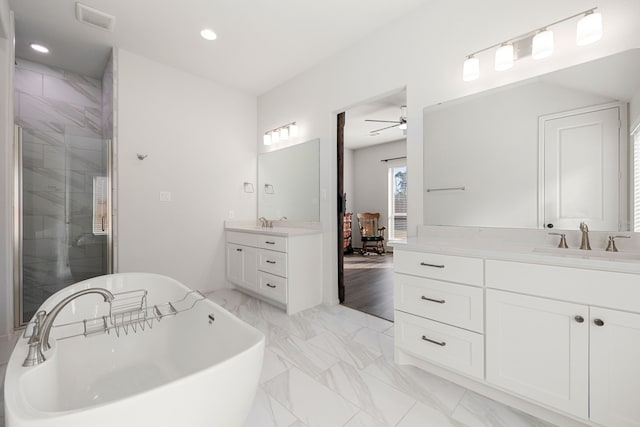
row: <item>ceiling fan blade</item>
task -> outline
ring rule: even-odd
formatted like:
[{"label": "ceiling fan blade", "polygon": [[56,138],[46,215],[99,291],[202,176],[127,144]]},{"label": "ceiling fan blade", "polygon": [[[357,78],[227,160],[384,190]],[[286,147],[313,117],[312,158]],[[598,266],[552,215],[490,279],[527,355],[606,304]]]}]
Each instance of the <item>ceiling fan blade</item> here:
[{"label": "ceiling fan blade", "polygon": [[376,133],[380,131],[396,127],[400,125],[402,123],[398,123],[396,124],[382,128],[370,131],[369,133],[370,135],[374,133]]},{"label": "ceiling fan blade", "polygon": [[391,123],[396,123],[400,124],[402,122],[397,121],[379,120],[365,119],[365,121],[370,122],[374,122]]}]

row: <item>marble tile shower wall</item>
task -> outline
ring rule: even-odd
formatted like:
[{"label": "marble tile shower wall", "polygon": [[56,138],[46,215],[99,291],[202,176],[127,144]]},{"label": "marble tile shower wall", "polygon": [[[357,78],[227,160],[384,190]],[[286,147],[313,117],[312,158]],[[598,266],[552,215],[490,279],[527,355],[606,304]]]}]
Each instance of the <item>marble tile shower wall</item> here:
[{"label": "marble tile shower wall", "polygon": [[94,236],[92,232],[93,200],[93,177],[106,174],[106,155],[102,138],[102,86],[99,80],[17,58],[15,73],[15,121],[23,130],[23,290],[24,316],[26,320],[49,295],[69,284],[106,271],[103,254],[106,243],[106,236]]}]

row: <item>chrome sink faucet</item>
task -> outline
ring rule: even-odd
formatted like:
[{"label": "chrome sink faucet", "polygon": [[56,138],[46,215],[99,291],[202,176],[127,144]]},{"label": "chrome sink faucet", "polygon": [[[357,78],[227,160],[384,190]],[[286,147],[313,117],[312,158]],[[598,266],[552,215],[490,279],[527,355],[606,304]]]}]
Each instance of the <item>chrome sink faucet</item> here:
[{"label": "chrome sink faucet", "polygon": [[268,221],[265,217],[261,217],[257,219],[260,221],[261,225],[263,228],[267,227]]},{"label": "chrome sink faucet", "polygon": [[95,293],[103,296],[105,302],[109,302],[113,301],[114,295],[104,288],[90,288],[76,292],[60,301],[48,314],[44,311],[39,311],[36,315],[35,324],[32,335],[28,343],[29,347],[28,354],[22,365],[26,367],[38,365],[46,360],[43,351],[49,350],[51,347],[49,343],[49,335],[55,319],[65,306],[72,301],[87,294]]},{"label": "chrome sink faucet", "polygon": [[589,232],[587,224],[585,222],[581,222],[580,225],[580,230],[582,233],[581,243],[579,249],[584,250],[591,250],[591,246],[590,245],[588,232]]}]

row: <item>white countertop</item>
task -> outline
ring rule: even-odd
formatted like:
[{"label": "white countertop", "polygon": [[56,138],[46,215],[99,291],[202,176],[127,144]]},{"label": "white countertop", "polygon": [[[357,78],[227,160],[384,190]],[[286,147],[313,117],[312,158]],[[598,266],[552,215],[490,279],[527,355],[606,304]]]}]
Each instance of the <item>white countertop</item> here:
[{"label": "white countertop", "polygon": [[265,234],[277,236],[290,237],[304,235],[321,234],[322,230],[319,223],[296,222],[284,221],[273,221],[273,227],[261,227],[260,225],[256,225],[254,221],[235,221],[231,222],[227,221],[225,224],[225,229],[229,231],[233,231],[257,234]]},{"label": "white countertop", "polygon": [[556,247],[556,238],[546,238],[547,232],[540,233],[541,238],[536,238],[531,241],[508,238],[492,238],[492,236],[474,237],[474,233],[462,235],[455,233],[451,236],[447,236],[442,233],[433,236],[423,232],[421,236],[408,239],[407,243],[393,243],[393,247],[399,250],[436,253],[448,255],[521,262],[562,266],[577,268],[612,271],[640,274],[640,251],[620,249],[619,245],[620,252],[605,252],[599,240],[596,247],[592,242],[592,251],[584,251],[577,249],[561,249]]}]

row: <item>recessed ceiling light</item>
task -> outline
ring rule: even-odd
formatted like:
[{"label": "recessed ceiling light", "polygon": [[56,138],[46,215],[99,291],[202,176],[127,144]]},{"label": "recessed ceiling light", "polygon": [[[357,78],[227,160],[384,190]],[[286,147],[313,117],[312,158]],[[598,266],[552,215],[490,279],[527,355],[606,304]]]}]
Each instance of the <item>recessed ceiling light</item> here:
[{"label": "recessed ceiling light", "polygon": [[215,40],[217,37],[216,33],[210,29],[203,29],[200,34],[201,34],[202,37],[207,40]]},{"label": "recessed ceiling light", "polygon": [[43,53],[49,53],[49,49],[47,47],[40,44],[35,43],[31,43],[30,46],[32,49],[38,52]]}]

